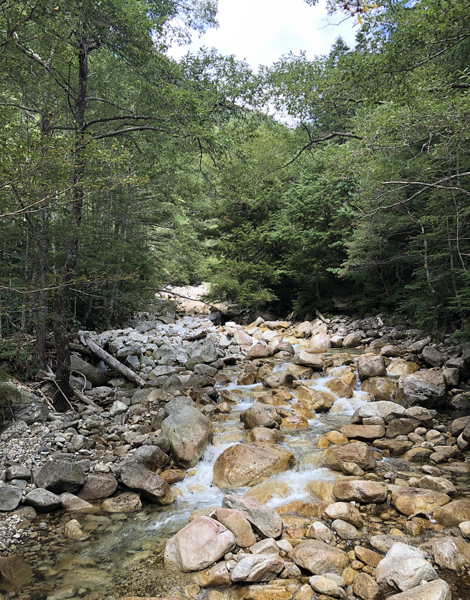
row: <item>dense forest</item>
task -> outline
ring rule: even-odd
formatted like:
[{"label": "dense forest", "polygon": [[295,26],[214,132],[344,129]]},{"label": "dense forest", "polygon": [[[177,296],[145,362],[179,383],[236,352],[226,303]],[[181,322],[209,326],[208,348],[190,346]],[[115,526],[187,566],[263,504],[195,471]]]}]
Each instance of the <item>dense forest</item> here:
[{"label": "dense forest", "polygon": [[327,55],[310,60],[304,55],[288,55],[254,73],[246,63],[207,49],[174,61],[168,52],[172,44],[183,43],[217,22],[216,1],[187,0],[0,0],[0,351],[19,354],[15,340],[32,335],[38,365],[45,362],[47,334],[52,331],[57,352],[57,380],[66,394],[68,383],[68,337],[71,330],[106,328],[147,304],[162,285],[210,281],[212,299],[230,299],[249,307],[268,307],[280,314],[343,310],[356,314],[401,312],[428,329],[446,326],[464,339],[470,337],[470,13],[468,3],[445,0],[382,0],[370,7],[362,0],[331,2],[329,9],[357,22],[356,45],[351,49],[339,37]]}]

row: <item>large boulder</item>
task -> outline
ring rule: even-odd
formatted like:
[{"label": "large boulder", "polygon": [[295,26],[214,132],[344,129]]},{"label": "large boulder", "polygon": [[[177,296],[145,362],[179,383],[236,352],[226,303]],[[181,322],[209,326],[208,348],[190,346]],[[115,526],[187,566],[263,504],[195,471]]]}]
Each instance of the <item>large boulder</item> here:
[{"label": "large boulder", "polygon": [[174,410],[162,423],[161,427],[163,435],[169,440],[172,453],[176,462],[181,466],[185,468],[190,468],[195,466],[204,453],[212,438],[213,431],[211,421],[195,408],[188,406],[183,406]]},{"label": "large boulder", "polygon": [[83,374],[86,378],[92,385],[97,387],[106,385],[109,378],[107,374],[93,366],[84,360],[80,357],[72,353],[71,358],[71,369],[79,372]]},{"label": "large boulder", "polygon": [[450,497],[446,494],[426,489],[410,487],[408,488],[400,488],[392,493],[392,503],[399,512],[404,515],[409,516],[422,512],[428,513],[450,502]]},{"label": "large boulder", "polygon": [[358,372],[359,378],[362,381],[371,377],[381,377],[386,375],[386,369],[384,359],[382,356],[374,355],[363,355],[358,358],[357,365]]},{"label": "large boulder", "polygon": [[466,498],[465,499],[455,500],[446,504],[440,508],[436,509],[433,513],[433,518],[440,524],[446,526],[456,526],[465,521],[470,521],[470,499]]},{"label": "large boulder", "polygon": [[167,541],[164,556],[165,562],[174,564],[184,572],[198,571],[206,568],[220,559],[235,546],[236,541],[232,532],[219,522],[206,516],[202,516],[197,518]]},{"label": "large boulder", "polygon": [[213,468],[213,485],[223,489],[234,489],[239,487],[256,485],[272,475],[291,469],[295,464],[295,459],[292,453],[279,446],[260,443],[252,443],[250,444],[236,444],[226,449],[217,459]]},{"label": "large boulder", "polygon": [[240,418],[247,429],[252,429],[256,427],[260,427],[273,428],[278,427],[281,422],[281,418],[274,407],[260,402],[257,402],[241,413]]},{"label": "large boulder", "polygon": [[387,498],[387,491],[384,486],[377,482],[365,480],[347,480],[341,479],[336,481],[333,489],[333,493],[338,500],[348,502],[355,501],[363,503],[379,503],[384,502]]},{"label": "large boulder", "polygon": [[296,565],[309,571],[315,575],[320,575],[326,573],[334,573],[341,575],[342,571],[348,566],[349,562],[347,554],[338,548],[329,546],[328,544],[318,540],[307,540],[299,544],[289,553],[289,557]]},{"label": "large boulder", "polygon": [[427,561],[423,552],[404,543],[398,542],[393,545],[387,553],[385,557],[378,565],[376,571],[376,580],[383,594],[387,597],[390,593],[406,591],[416,587],[423,581],[432,581],[438,577],[436,572],[431,565]]},{"label": "large boulder", "polygon": [[445,537],[430,539],[427,543],[421,545],[420,549],[432,556],[434,561],[441,569],[445,569],[460,572],[469,565],[470,551],[470,545],[460,537],[455,537],[447,536]]},{"label": "large boulder", "polygon": [[281,517],[271,508],[261,503],[252,497],[240,495],[228,495],[223,498],[222,505],[223,508],[235,509],[241,512],[246,518],[264,537],[271,538],[278,538],[282,532],[283,523]]},{"label": "large boulder", "polygon": [[145,466],[139,463],[128,461],[121,465],[120,475],[122,483],[130,489],[138,491],[142,496],[155,503],[164,505],[172,503],[174,499],[174,495],[167,482],[163,480],[160,476],[146,468]]},{"label": "large boulder", "polygon": [[331,469],[337,471],[342,471],[342,465],[346,462],[351,462],[357,464],[362,470],[370,470],[374,468],[376,464],[375,456],[367,444],[360,442],[355,442],[331,449],[328,449],[326,453],[326,465]]},{"label": "large boulder", "polygon": [[44,464],[35,476],[34,480],[38,488],[44,488],[56,494],[60,494],[64,492],[76,493],[84,484],[87,478],[82,466],[70,460],[59,460],[61,459],[48,462]]},{"label": "large boulder", "polygon": [[418,405],[427,408],[435,408],[441,406],[445,403],[445,385],[444,378],[441,372],[430,370],[423,370],[414,373],[405,377],[400,378],[396,395],[396,402],[406,408],[414,405]]}]

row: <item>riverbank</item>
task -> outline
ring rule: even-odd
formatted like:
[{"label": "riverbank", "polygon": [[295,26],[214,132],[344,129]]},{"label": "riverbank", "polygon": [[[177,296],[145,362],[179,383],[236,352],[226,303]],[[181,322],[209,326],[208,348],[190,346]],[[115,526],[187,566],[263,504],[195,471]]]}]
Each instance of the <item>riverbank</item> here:
[{"label": "riverbank", "polygon": [[[341,318],[297,324],[258,321],[244,328],[231,322],[219,327],[206,318],[185,317],[173,323],[152,322],[145,317],[132,327],[92,336],[94,341],[136,372],[146,383],[141,389],[102,368],[76,362],[75,385],[98,408],[78,403],[74,411],[60,415],[49,410],[40,396],[14,409],[21,418],[1,433],[5,488],[21,490],[16,508],[2,517],[4,558],[24,561],[24,584],[8,580],[8,562],[2,562],[4,598],[101,598],[104,586],[110,599],[125,594],[173,594],[203,599],[217,593],[194,582],[194,574],[170,575],[175,565],[162,566],[166,539],[185,526],[196,509],[212,515],[228,494],[247,495],[271,509],[283,520],[281,535],[293,548],[276,546],[288,577],[275,577],[270,589],[253,590],[249,579],[218,591],[221,599],[232,594],[279,594],[293,598],[310,579],[304,565],[297,566],[290,553],[304,541],[315,539],[313,530],[327,528],[329,545],[348,554],[348,568],[375,579],[375,567],[350,554],[358,545],[383,556],[388,547],[370,547],[373,535],[401,535],[406,544],[418,546],[435,536],[465,541],[458,527],[435,523],[430,507],[420,504],[417,514],[400,512],[396,491],[428,489],[424,497],[441,492],[443,505],[465,498],[468,485],[467,443],[464,422],[454,426],[451,412],[468,410],[468,348],[447,342],[436,346],[420,331],[385,326],[378,318],[356,322]],[[337,485],[351,477],[381,485],[381,501],[349,498],[339,500],[359,507],[362,521],[352,539],[343,538],[323,512],[344,494]],[[371,470],[355,455],[333,462],[331,458],[351,446],[356,453],[365,444],[374,459]],[[238,562],[250,551],[239,546],[223,563]],[[447,486],[441,481],[431,483],[422,477],[442,479],[454,487],[437,492],[422,485]],[[466,549],[459,552],[458,573],[467,571]],[[355,598],[354,583],[344,579],[343,593]],[[393,402],[394,412],[374,414],[375,409],[385,410],[383,403]],[[267,537],[252,523],[257,540]],[[426,555],[442,571],[429,548]],[[266,459],[258,475],[254,465]],[[66,554],[67,561],[56,560]]]}]

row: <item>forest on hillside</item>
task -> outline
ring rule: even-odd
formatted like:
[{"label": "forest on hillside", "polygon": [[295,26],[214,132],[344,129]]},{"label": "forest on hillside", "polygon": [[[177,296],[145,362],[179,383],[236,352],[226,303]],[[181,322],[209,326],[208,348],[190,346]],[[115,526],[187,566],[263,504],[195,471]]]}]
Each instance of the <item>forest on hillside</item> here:
[{"label": "forest on hillside", "polygon": [[0,352],[18,354],[16,339],[29,334],[34,340],[35,362],[45,362],[47,334],[53,332],[58,359],[57,377],[65,392],[68,384],[68,335],[75,329],[105,329],[147,305],[162,285],[211,282],[213,299],[231,299],[245,306],[272,309],[281,315],[345,309],[353,314],[402,313],[427,329],[447,327],[462,339],[470,338],[470,13],[468,3],[449,0],[380,0],[369,7],[364,0],[330,1],[330,10],[357,21],[356,44],[349,48],[340,37],[325,56],[287,55],[254,73],[248,64],[208,49],[173,60],[168,49],[217,24],[217,2],[197,0],[0,0]]}]

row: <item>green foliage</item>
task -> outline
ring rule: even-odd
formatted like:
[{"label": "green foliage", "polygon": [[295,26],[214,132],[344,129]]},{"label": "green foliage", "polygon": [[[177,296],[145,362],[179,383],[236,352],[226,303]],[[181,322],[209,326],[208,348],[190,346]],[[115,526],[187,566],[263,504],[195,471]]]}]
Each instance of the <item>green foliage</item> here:
[{"label": "green foliage", "polygon": [[35,375],[38,371],[40,367],[37,360],[33,343],[25,340],[19,337],[16,339],[4,339],[0,340],[0,382],[4,381],[11,375],[20,376],[25,378],[29,378]]}]

